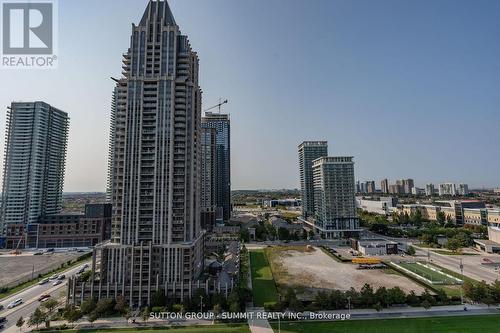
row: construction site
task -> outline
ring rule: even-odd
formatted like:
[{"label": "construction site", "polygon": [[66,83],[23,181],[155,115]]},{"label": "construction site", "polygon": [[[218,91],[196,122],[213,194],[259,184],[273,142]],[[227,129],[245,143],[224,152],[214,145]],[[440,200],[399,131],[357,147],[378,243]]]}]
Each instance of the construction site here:
[{"label": "construction site", "polygon": [[317,291],[330,289],[347,290],[351,288],[360,289],[367,283],[374,288],[383,287],[389,288],[398,287],[409,294],[413,289],[417,294],[423,292],[425,288],[403,275],[384,265],[380,259],[375,257],[361,258],[354,258],[345,262],[337,260],[316,246],[312,250],[305,248],[276,247],[267,252],[274,277],[278,286],[282,288],[292,287],[298,291],[305,300]]}]

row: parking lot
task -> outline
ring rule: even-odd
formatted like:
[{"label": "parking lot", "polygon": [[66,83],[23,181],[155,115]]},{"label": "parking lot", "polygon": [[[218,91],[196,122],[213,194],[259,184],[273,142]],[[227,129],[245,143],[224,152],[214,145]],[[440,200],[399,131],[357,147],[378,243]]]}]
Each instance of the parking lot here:
[{"label": "parking lot", "polygon": [[62,264],[80,257],[83,253],[75,252],[61,252],[39,255],[34,255],[33,252],[28,252],[17,255],[12,255],[7,251],[2,251],[0,254],[0,286],[11,287],[37,276],[51,271],[57,268]]}]

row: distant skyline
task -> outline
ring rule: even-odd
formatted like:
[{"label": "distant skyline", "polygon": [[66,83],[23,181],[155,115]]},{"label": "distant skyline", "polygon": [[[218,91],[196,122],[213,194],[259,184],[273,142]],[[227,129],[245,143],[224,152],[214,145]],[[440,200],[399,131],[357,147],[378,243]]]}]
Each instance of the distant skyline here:
[{"label": "distant skyline", "polygon": [[[489,0],[354,1],[340,0],[259,0],[249,1],[215,0],[170,0],[169,4],[177,22],[190,39],[200,58],[203,110],[218,103],[220,97],[230,99],[223,111],[231,114],[232,138],[232,189],[299,188],[299,178],[297,146],[304,140],[328,140],[330,155],[354,156],[356,180],[376,180],[378,188],[382,179],[414,178],[417,186],[422,187],[427,183],[468,183],[471,188],[500,187],[500,157],[498,145],[500,141],[500,43],[500,2]],[[113,78],[121,75],[120,55],[128,48],[132,22],[138,23],[148,0],[66,0],[59,2],[59,68],[55,70],[27,71],[0,70],[0,135],[5,136],[6,107],[13,101],[44,101],[68,113],[70,118],[69,140],[64,192],[104,191],[106,186],[109,121]],[[3,158],[4,141],[0,139]]]}]

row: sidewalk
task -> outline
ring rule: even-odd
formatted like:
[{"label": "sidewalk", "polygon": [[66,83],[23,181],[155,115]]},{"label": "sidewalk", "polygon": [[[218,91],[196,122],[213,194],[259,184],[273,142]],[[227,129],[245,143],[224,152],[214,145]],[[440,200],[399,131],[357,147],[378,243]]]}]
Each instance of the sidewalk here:
[{"label": "sidewalk", "polygon": [[269,323],[268,320],[264,319],[256,319],[256,312],[264,312],[264,308],[248,308],[247,307],[246,312],[251,313],[253,313],[252,317],[254,318],[252,319],[248,319],[248,323],[250,331],[253,333],[274,333],[274,332]]}]

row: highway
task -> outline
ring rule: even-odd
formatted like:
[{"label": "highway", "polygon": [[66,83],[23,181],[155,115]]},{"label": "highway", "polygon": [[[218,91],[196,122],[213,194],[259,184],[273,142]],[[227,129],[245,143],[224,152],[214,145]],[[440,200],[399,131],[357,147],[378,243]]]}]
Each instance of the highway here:
[{"label": "highway", "polygon": [[[16,294],[1,300],[0,303],[5,308],[0,313],[0,317],[6,317],[7,321],[5,324],[4,331],[10,327],[15,325],[18,319],[22,316],[27,321],[30,316],[36,309],[41,304],[38,300],[39,297],[44,294],[48,294],[55,298],[60,298],[66,291],[67,278],[61,285],[53,286],[53,281],[49,281],[48,283],[41,285],[37,284]],[[85,263],[84,261],[79,265],[61,273],[68,277],[75,274]],[[13,301],[20,298],[23,298],[23,303],[20,305],[12,309],[7,309],[7,305]]]}]

